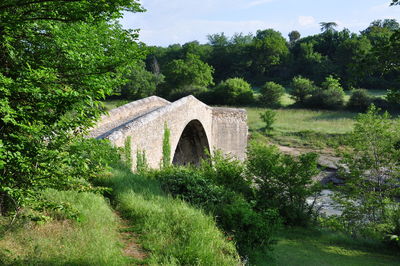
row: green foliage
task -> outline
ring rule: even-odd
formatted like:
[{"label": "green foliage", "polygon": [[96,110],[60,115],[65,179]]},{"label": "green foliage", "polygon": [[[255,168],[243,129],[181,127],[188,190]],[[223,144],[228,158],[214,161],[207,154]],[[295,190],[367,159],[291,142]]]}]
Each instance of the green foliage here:
[{"label": "green foliage", "polygon": [[311,96],[307,99],[306,104],[307,106],[325,109],[339,109],[343,107],[345,100],[344,101],[345,94],[340,84],[339,80],[329,75],[322,84],[322,88],[318,88],[314,90]]},{"label": "green foliage", "polygon": [[264,132],[269,133],[273,130],[273,124],[275,123],[276,119],[276,111],[275,111],[268,109],[261,113],[259,114],[260,118],[265,124],[265,126],[263,128]]},{"label": "green foliage", "polygon": [[[238,173],[244,169],[240,166],[236,169],[232,169],[239,164],[229,161],[224,163],[219,162],[216,168],[204,167],[205,172],[192,168],[170,168],[157,173],[156,174],[157,179],[161,182],[163,189],[169,193],[202,208],[215,216],[219,227],[225,231],[228,235],[231,235],[237,244],[238,249],[241,255],[246,255],[253,248],[270,248],[273,243],[273,234],[280,225],[280,219],[278,213],[273,210],[266,209],[257,213],[253,208],[252,202],[245,199],[241,193],[245,191],[245,194],[251,191],[250,184],[241,178],[235,178],[241,180],[241,185],[236,186],[230,185],[225,187],[216,183],[224,184],[227,180],[223,179],[215,179],[216,175],[222,172]],[[234,189],[240,193],[236,193],[230,189]]]},{"label": "green foliage", "polygon": [[274,82],[266,82],[260,89],[261,96],[260,97],[260,102],[263,106],[272,107],[279,107],[281,98],[284,94],[285,92],[285,88],[279,84],[278,84]]},{"label": "green foliage", "polygon": [[129,136],[125,139],[124,146],[124,151],[123,149],[124,155],[124,160],[127,166],[132,169],[132,138],[133,137]]},{"label": "green foliage", "polygon": [[288,34],[290,43],[291,44],[293,45],[296,41],[300,39],[301,35],[298,31],[294,30],[295,31],[292,31]]},{"label": "green foliage", "polygon": [[[280,33],[271,29],[257,31],[256,35],[250,34],[236,34],[230,37],[223,33],[209,35],[209,43],[201,45],[196,42],[190,42],[183,45],[172,45],[168,47],[156,47],[154,53],[162,69],[166,68],[167,64],[174,60],[183,60],[188,53],[196,54],[205,62],[215,69],[214,77],[217,83],[232,77],[240,77],[258,87],[268,80],[287,83],[291,78],[300,75],[309,79],[318,84],[322,83],[329,74],[339,78],[346,89],[353,87],[360,87],[368,89],[382,89],[399,88],[400,84],[398,79],[400,67],[399,54],[400,34],[398,22],[394,19],[374,20],[369,27],[359,33],[353,33],[346,29],[339,31],[334,29],[336,23],[330,22],[322,23],[323,29],[322,33],[300,38],[297,31],[291,31],[289,43],[284,39]],[[153,63],[149,60],[149,66]]]},{"label": "green foliage", "polygon": [[163,142],[162,151],[162,167],[165,168],[169,167],[171,163],[171,155],[170,136],[170,130],[168,127],[166,122],[165,121],[164,128]]},{"label": "green foliage", "polygon": [[347,234],[331,231],[321,228],[306,228],[292,227],[281,231],[278,237],[278,242],[275,246],[273,256],[260,252],[256,252],[250,259],[254,265],[275,265],[279,266],[292,265],[325,265],[329,264],[340,265],[398,265],[400,261],[397,250],[393,250],[377,241],[358,239],[353,238]]},{"label": "green foliage", "polygon": [[301,76],[298,76],[293,78],[291,86],[292,86],[292,90],[290,92],[291,95],[294,100],[299,103],[303,103],[313,92],[315,90],[315,86],[313,82],[310,80]]},{"label": "green foliage", "polygon": [[336,29],[334,28],[338,26],[339,25],[335,22],[321,22],[319,23],[321,27],[321,31],[326,32],[333,31]]},{"label": "green foliage", "polygon": [[367,237],[371,237],[383,239],[386,234],[398,235],[399,232],[398,221],[400,205],[395,199],[400,193],[399,173],[400,150],[398,146],[400,139],[398,120],[391,120],[387,113],[381,115],[373,104],[372,104],[367,113],[359,115],[350,139],[350,148],[342,153],[343,163],[347,167],[341,171],[341,175],[346,178],[346,183],[340,190],[341,194],[338,194],[338,200],[343,206],[344,210],[341,218],[345,229],[356,236],[362,235]]},{"label": "green foliage", "polygon": [[136,171],[140,173],[145,171],[148,170],[148,165],[146,155],[146,153],[144,149],[143,151],[137,150],[136,157]]},{"label": "green foliage", "polygon": [[91,186],[86,183],[92,178],[96,170],[89,168],[98,164],[79,159],[85,152],[74,145],[76,139],[84,135],[103,112],[100,101],[113,92],[113,89],[123,83],[122,77],[126,70],[142,58],[142,51],[136,41],[138,36],[135,31],[124,30],[114,19],[122,16],[122,10],[140,11],[137,1],[123,0],[110,1],[106,6],[103,1],[71,1],[64,3],[57,1],[8,1],[2,1],[0,8],[0,83],[0,134],[4,152],[2,153],[4,164],[0,181],[0,202],[8,206],[0,206],[3,211],[14,205],[18,207],[34,200],[36,192],[47,187],[62,189],[78,189]]},{"label": "green foliage", "polygon": [[165,81],[166,81],[165,85],[161,88],[160,94],[167,97],[174,94],[178,94],[181,96],[192,94],[196,95],[202,91],[209,86],[214,84],[213,80],[213,76],[214,68],[205,63],[196,55],[188,53],[184,59],[176,59],[167,64],[163,73],[166,77]]},{"label": "green foliage", "polygon": [[0,170],[3,169],[5,163],[3,159],[5,158],[4,151],[5,153],[5,150],[2,142],[0,139]]},{"label": "green foliage", "polygon": [[245,165],[240,161],[232,157],[227,156],[222,154],[222,152],[218,150],[214,152],[213,156],[211,156],[206,160],[202,162],[201,167],[201,172],[203,176],[207,179],[212,180],[212,182],[219,186],[223,186],[224,188],[243,195],[247,199],[252,199],[254,196],[254,192],[251,186],[252,182],[250,178],[246,176],[245,171]]},{"label": "green foliage", "polygon": [[307,198],[314,195],[318,192],[319,186],[312,183],[312,177],[318,173],[317,164],[317,155],[313,153],[303,154],[297,158],[289,155],[282,155],[275,146],[267,146],[253,142],[248,152],[247,167],[249,171],[254,177],[254,181],[257,185],[256,197],[257,201],[257,208],[262,210],[269,209],[277,209],[287,225],[307,225],[310,221],[313,215],[312,206],[308,205],[306,201]]},{"label": "green foliage", "polygon": [[[203,212],[178,199],[174,199],[162,191],[160,182],[150,177],[158,173],[151,172],[134,174],[123,165],[115,165],[110,176],[104,177],[102,184],[112,187],[112,197],[118,210],[129,223],[131,231],[138,235],[140,243],[144,249],[149,251],[149,257],[145,259],[147,264],[152,265],[235,265],[241,263],[233,242],[228,240],[217,228],[214,219]],[[172,168],[163,168],[160,173],[170,173]]]},{"label": "green foliage", "polygon": [[123,85],[119,90],[122,98],[132,100],[136,100],[151,96],[155,94],[159,85],[161,85],[164,81],[164,76],[159,73],[153,73],[146,70],[144,64],[139,64],[132,67],[132,68],[125,78],[129,81]]},{"label": "green foliage", "polygon": [[372,100],[368,93],[365,89],[355,89],[357,90],[353,90],[350,98],[347,104],[347,107],[350,109],[363,112],[364,111],[366,111],[372,102]]},{"label": "green foliage", "polygon": [[[0,239],[0,265],[114,265],[125,265],[131,262],[121,251],[120,233],[118,231],[120,224],[119,220],[107,202],[102,196],[91,193],[71,191],[58,191],[50,189],[41,192],[42,202],[50,204],[43,204],[44,209],[39,212],[26,208],[17,220],[12,229],[3,234]],[[72,209],[75,217],[69,217]],[[29,221],[22,219],[23,214]]]},{"label": "green foliage", "polygon": [[272,29],[267,29],[265,30],[258,30],[255,37],[253,41],[252,58],[252,67],[256,75],[264,75],[275,66],[280,64],[288,56],[289,52],[285,38],[278,32]]},{"label": "green foliage", "polygon": [[232,105],[244,105],[249,104],[253,102],[253,92],[249,83],[244,80],[240,78],[231,78],[223,81],[214,88],[212,95],[214,99],[215,103],[221,104]]}]

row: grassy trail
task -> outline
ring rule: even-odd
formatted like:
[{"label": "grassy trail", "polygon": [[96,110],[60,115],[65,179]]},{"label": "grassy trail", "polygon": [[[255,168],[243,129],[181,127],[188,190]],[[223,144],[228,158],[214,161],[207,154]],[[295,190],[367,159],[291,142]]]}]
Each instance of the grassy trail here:
[{"label": "grassy trail", "polygon": [[233,243],[227,240],[223,234],[217,229],[214,219],[200,210],[196,209],[183,201],[170,197],[163,192],[158,181],[141,175],[131,173],[127,167],[121,165],[113,168],[111,175],[102,179],[102,184],[113,189],[111,199],[117,210],[128,222],[126,231],[135,234],[148,255],[143,261],[137,262],[152,265],[238,265],[240,261]]},{"label": "grassy trail", "polygon": [[0,265],[125,265],[129,264],[131,260],[122,253],[123,245],[121,241],[121,235],[119,231],[121,225],[120,221],[102,196],[97,195],[90,193],[80,193],[71,191],[67,192],[61,192],[53,190],[48,190],[43,193],[44,197],[48,198],[56,202],[62,202],[67,204],[78,211],[79,215],[77,221],[62,218],[40,223],[30,222],[20,219],[16,225],[10,231],[0,234]]}]

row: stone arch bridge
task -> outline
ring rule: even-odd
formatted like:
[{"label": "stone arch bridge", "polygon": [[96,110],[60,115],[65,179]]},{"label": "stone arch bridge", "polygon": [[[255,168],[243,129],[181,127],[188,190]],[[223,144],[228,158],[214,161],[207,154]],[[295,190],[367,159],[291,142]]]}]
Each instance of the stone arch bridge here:
[{"label": "stone arch bridge", "polygon": [[171,162],[179,165],[196,164],[205,156],[205,149],[212,154],[216,149],[220,150],[225,154],[229,154],[241,160],[245,158],[248,131],[246,110],[240,109],[210,107],[191,96],[184,97],[172,103],[159,97],[153,96],[144,99],[132,102],[112,110],[102,118],[95,128],[90,132],[90,137],[101,139],[109,139],[114,146],[123,147],[127,138],[131,136],[132,166],[136,168],[136,154],[138,150],[145,151],[148,165],[153,168],[159,167],[162,159],[162,147],[165,123],[170,130]]}]

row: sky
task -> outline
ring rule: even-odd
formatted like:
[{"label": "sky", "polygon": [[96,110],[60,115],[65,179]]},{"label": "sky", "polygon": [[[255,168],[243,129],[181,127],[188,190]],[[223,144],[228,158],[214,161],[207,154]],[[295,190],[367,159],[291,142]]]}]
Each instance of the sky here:
[{"label": "sky", "polygon": [[338,30],[346,28],[353,32],[358,32],[366,28],[374,20],[378,19],[393,18],[400,21],[400,6],[389,7],[390,0],[141,0],[142,5],[147,11],[143,13],[126,13],[120,22],[126,29],[140,29],[139,40],[149,45],[166,46],[177,43],[183,44],[187,42],[196,40],[202,43],[207,43],[207,35],[224,32],[227,36],[231,36],[235,33],[254,33],[258,30],[271,28],[281,32],[283,36],[287,38],[288,33],[293,30],[299,31],[303,37],[321,32],[319,22],[335,22],[339,25]]}]

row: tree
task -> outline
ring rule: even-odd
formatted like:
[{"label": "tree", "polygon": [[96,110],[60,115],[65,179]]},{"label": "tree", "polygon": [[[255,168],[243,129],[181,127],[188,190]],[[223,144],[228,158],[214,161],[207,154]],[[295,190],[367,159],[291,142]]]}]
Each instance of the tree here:
[{"label": "tree", "polygon": [[290,43],[291,44],[293,45],[296,41],[300,39],[301,35],[298,31],[294,30],[295,31],[292,31],[288,34]]},{"label": "tree", "polygon": [[278,84],[274,82],[266,82],[260,89],[261,96],[260,97],[260,101],[262,105],[270,107],[279,107],[280,105],[280,100],[282,96],[283,96],[285,92],[285,88],[279,84]]},{"label": "tree", "polygon": [[364,89],[356,89],[355,91],[354,89],[349,100],[346,106],[350,109],[363,112],[366,111],[371,104],[372,103],[372,99],[368,94],[368,92]]},{"label": "tree", "polygon": [[231,78],[223,81],[214,88],[213,91],[214,98],[218,99],[218,103],[221,104],[235,105],[236,104],[242,105],[243,104],[250,104],[253,100],[253,92],[249,83],[244,80],[240,78]]},{"label": "tree", "polygon": [[315,89],[315,87],[314,83],[310,80],[301,76],[298,76],[293,78],[292,83],[292,89],[290,93],[292,98],[297,102],[302,103],[310,96]]},{"label": "tree", "polygon": [[164,76],[161,74],[153,73],[145,69],[144,62],[132,67],[129,73],[124,77],[129,81],[119,88],[121,96],[126,99],[133,100],[141,99],[155,94],[158,86],[164,82]]},{"label": "tree", "polygon": [[166,83],[161,94],[164,96],[169,96],[172,94],[178,94],[181,96],[198,93],[204,90],[209,86],[214,84],[213,79],[213,75],[214,69],[206,63],[200,60],[198,56],[191,54],[187,54],[185,59],[177,59],[167,64],[166,68],[163,73],[165,76]]},{"label": "tree", "polygon": [[343,107],[345,101],[344,98],[345,94],[341,85],[339,79],[337,79],[332,76],[328,76],[322,84],[322,88],[318,88],[313,91],[311,97],[307,98],[306,104],[311,107],[314,107],[326,109],[339,109]]},{"label": "tree", "polygon": [[391,6],[392,5],[400,5],[400,0],[392,0]]},{"label": "tree", "polygon": [[320,22],[321,30],[323,32],[335,31],[335,28],[339,25],[335,22]]},{"label": "tree", "polygon": [[285,38],[278,32],[272,29],[265,30],[259,30],[254,38],[253,42],[252,53],[252,67],[256,75],[265,75],[272,67],[280,64],[283,60],[289,53],[289,52]]},{"label": "tree", "polygon": [[263,144],[252,143],[248,151],[247,167],[250,174],[254,177],[255,187],[257,187],[256,193],[257,209],[277,209],[285,221],[286,224],[299,226],[300,225],[305,225],[310,221],[312,214],[312,206],[306,203],[306,199],[314,194],[318,192],[318,186],[313,184],[312,177],[318,173],[317,164],[317,155],[313,153],[303,154],[297,157],[281,154],[276,146],[267,146]]},{"label": "tree", "polygon": [[399,169],[400,155],[399,143],[400,143],[399,121],[390,119],[389,113],[380,114],[378,109],[372,105],[366,114],[360,114],[357,119],[352,133],[349,139],[350,146],[347,150],[343,151],[342,158],[342,163],[347,167],[341,170],[341,174],[346,180],[345,185],[341,187],[338,199],[344,208],[342,216],[346,229],[355,235],[362,235],[370,237],[378,237],[382,239],[386,234],[400,233],[400,226],[398,222],[399,216],[397,216],[397,221],[393,220],[396,216],[391,216],[400,214],[400,205],[395,198],[399,195],[400,189],[400,184],[399,179],[400,173]]},{"label": "tree", "polygon": [[64,189],[81,189],[91,187],[86,181],[93,176],[90,167],[90,163],[81,159],[75,152],[73,144],[77,137],[84,135],[102,113],[101,100],[123,82],[122,76],[128,68],[135,64],[144,56],[137,41],[137,32],[125,30],[113,19],[121,17],[123,11],[142,11],[138,2],[131,0],[117,0],[111,1],[95,0],[55,1],[4,0],[0,6],[0,136],[4,151],[3,155],[5,164],[0,177],[0,204],[3,211],[15,203],[19,206],[29,200],[34,201],[37,190],[49,187]]}]

